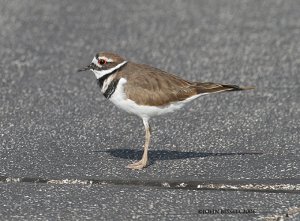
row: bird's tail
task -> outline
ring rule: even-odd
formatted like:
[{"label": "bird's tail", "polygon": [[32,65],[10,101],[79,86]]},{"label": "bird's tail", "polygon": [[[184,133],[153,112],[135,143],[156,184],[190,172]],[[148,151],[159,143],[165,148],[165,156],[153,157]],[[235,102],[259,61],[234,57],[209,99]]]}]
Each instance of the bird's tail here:
[{"label": "bird's tail", "polygon": [[206,93],[211,93],[224,92],[235,91],[250,90],[255,88],[253,87],[242,87],[235,85],[219,84],[208,82],[203,82],[205,83],[199,82],[197,82],[196,85],[197,94]]}]

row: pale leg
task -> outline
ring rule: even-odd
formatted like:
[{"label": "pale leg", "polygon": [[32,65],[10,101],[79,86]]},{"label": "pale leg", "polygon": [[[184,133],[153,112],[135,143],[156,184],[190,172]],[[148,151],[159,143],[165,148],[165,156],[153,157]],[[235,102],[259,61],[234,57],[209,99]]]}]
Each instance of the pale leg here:
[{"label": "pale leg", "polygon": [[151,129],[149,124],[148,119],[143,119],[143,123],[145,127],[145,139],[144,150],[142,158],[140,161],[133,163],[128,165],[127,168],[134,169],[141,169],[147,166],[148,158],[148,149],[150,141]]}]

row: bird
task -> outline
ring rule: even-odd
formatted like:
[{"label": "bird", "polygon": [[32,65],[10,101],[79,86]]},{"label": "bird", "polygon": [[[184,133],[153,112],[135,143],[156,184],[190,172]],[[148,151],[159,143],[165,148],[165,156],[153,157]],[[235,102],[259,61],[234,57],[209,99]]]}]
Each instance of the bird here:
[{"label": "bird", "polygon": [[203,95],[222,92],[239,91],[253,89],[253,87],[242,87],[235,85],[214,83],[210,82],[194,82],[183,79],[175,75],[151,66],[130,61],[115,53],[111,52],[98,52],[93,58],[91,63],[77,70],[78,72],[90,70],[96,75],[97,82],[104,97],[121,109],[131,114],[136,115],[142,119],[145,130],[145,141],[143,149],[142,159],[125,166],[130,169],[139,170],[147,167],[149,162],[148,157],[148,151],[150,142],[151,130],[149,122],[151,118],[173,112],[181,108],[189,102]]}]

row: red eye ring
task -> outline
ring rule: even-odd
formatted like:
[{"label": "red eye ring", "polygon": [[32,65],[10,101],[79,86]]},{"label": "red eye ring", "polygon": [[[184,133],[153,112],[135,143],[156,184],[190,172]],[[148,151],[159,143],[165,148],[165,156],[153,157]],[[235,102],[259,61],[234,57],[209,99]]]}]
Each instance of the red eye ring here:
[{"label": "red eye ring", "polygon": [[107,63],[107,61],[103,59],[99,59],[98,62],[98,64],[103,65]]}]

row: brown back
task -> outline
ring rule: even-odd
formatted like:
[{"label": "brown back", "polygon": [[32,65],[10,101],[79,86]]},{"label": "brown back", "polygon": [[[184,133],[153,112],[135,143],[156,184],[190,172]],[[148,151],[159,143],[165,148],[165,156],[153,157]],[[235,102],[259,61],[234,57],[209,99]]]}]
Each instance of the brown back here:
[{"label": "brown back", "polygon": [[153,67],[147,65],[139,64],[129,62],[121,71],[117,73],[117,78],[123,77],[127,79],[127,83],[125,85],[125,92],[127,97],[132,100],[141,105],[156,106],[162,106],[170,104],[171,102],[180,101],[187,99],[187,98],[197,94],[197,91],[194,84],[188,81],[182,79],[176,76],[163,71]]},{"label": "brown back", "polygon": [[253,89],[252,87],[244,88],[234,85],[219,84],[208,82],[190,82],[179,77],[156,68],[147,65],[128,62],[126,66],[116,73],[116,79],[124,78],[128,80],[125,86],[125,92],[127,97],[140,105],[157,106],[163,106],[168,105],[173,102],[182,101],[195,95],[228,91],[235,91]]}]

